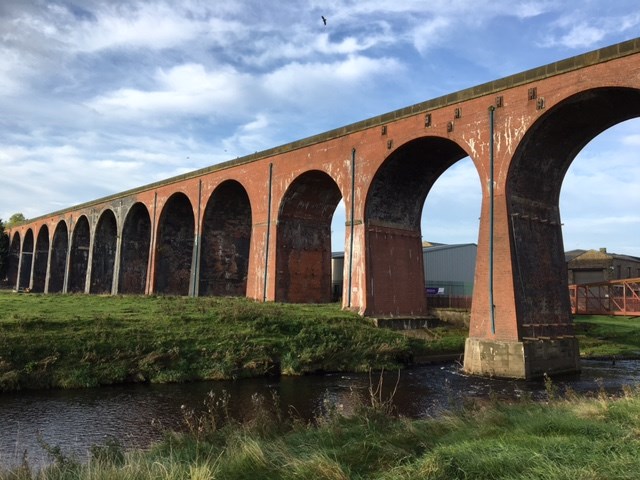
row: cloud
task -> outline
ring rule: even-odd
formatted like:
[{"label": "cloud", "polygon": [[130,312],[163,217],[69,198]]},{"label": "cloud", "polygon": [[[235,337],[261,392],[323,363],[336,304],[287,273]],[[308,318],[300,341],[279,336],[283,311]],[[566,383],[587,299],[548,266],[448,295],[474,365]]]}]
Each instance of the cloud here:
[{"label": "cloud", "polygon": [[230,114],[243,103],[243,94],[249,90],[245,86],[250,79],[229,66],[223,66],[213,71],[207,71],[203,65],[195,64],[183,64],[167,69],[158,69],[153,76],[154,83],[153,88],[147,91],[133,88],[123,88],[103,94],[87,102],[87,106],[102,115],[133,118],[140,117],[161,118],[165,115],[170,114],[175,116],[208,115],[224,112]]},{"label": "cloud", "polygon": [[628,12],[618,13],[616,6],[624,6],[626,1],[612,6],[610,15],[603,15],[598,10],[598,6],[595,6],[595,12],[579,10],[568,12],[552,22],[548,31],[537,44],[547,48],[562,47],[571,49],[590,48],[607,38],[613,36],[623,36],[630,30],[635,30],[640,23],[640,12],[634,12],[630,15]]}]

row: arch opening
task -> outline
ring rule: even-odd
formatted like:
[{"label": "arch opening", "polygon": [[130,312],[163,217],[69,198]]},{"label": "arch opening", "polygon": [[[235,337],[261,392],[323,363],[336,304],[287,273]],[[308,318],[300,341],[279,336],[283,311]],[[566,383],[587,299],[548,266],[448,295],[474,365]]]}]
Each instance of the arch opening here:
[{"label": "arch opening", "polygon": [[509,226],[512,243],[512,258],[516,305],[519,323],[519,336],[536,337],[543,329],[534,325],[545,325],[544,335],[555,336],[572,333],[568,284],[559,203],[561,187],[567,170],[583,147],[598,135],[612,126],[640,115],[640,90],[616,87],[607,87],[589,90],[571,96],[549,110],[530,128],[515,152],[508,175],[506,190],[508,202]]},{"label": "arch opening", "polygon": [[18,290],[25,288],[30,288],[31,274],[33,261],[34,239],[33,231],[30,228],[25,235],[22,247],[19,278]]},{"label": "arch opening", "polygon": [[146,288],[151,232],[151,225],[150,216],[147,207],[141,203],[137,203],[132,206],[127,215],[123,228],[121,250],[121,257],[118,288],[118,292],[124,294],[144,294]]},{"label": "arch opening", "polygon": [[242,296],[246,295],[252,220],[251,206],[247,192],[241,184],[236,181],[230,180],[219,185],[211,196],[205,208],[202,231],[199,289],[199,295],[203,296],[212,295]]},{"label": "arch opening", "polygon": [[388,316],[422,316],[427,314],[421,226],[422,211],[428,194],[435,181],[453,164],[468,155],[458,144],[448,139],[437,137],[422,137],[401,146],[388,157],[375,175],[368,193],[365,208],[365,226],[367,265],[370,283],[367,287],[367,315]]},{"label": "arch opening", "polygon": [[63,291],[68,249],[68,230],[65,221],[60,221],[55,229],[53,239],[51,251],[50,270],[48,290],[49,293],[58,293]]},{"label": "arch opening", "polygon": [[44,224],[40,229],[36,241],[35,255],[34,260],[32,290],[34,292],[40,293],[44,292],[46,279],[47,267],[49,252],[49,228]]},{"label": "arch opening", "polygon": [[104,294],[112,292],[117,242],[117,222],[113,211],[109,210],[105,210],[99,218],[95,233],[92,258],[91,273],[90,293]]},{"label": "arch opening", "polygon": [[333,214],[342,197],[341,191],[333,179],[326,173],[319,171],[311,171],[303,174],[293,181],[285,193],[279,209],[277,228],[276,273],[276,301],[295,303],[327,303],[332,301],[331,259],[331,225]]},{"label": "arch opening", "polygon": [[68,287],[67,292],[84,292],[85,288],[90,245],[90,232],[89,223],[87,217],[83,215],[77,221],[73,230],[70,255],[69,272]]},{"label": "arch opening", "polygon": [[20,256],[20,247],[21,239],[19,233],[14,233],[9,249],[7,260],[6,274],[8,285],[12,288],[17,288],[18,273]]},{"label": "arch opening", "polygon": [[160,294],[179,295],[189,295],[191,282],[191,270],[194,242],[194,215],[192,206],[187,196],[181,193],[175,193],[168,200],[162,211],[159,220],[156,247],[155,274],[155,291]]}]

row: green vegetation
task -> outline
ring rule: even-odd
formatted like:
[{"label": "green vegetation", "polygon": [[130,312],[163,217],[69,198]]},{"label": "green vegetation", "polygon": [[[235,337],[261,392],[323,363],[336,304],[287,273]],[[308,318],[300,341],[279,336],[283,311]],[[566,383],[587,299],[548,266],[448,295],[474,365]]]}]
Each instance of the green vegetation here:
[{"label": "green vegetation", "polygon": [[47,447],[54,464],[41,472],[33,472],[26,463],[11,472],[0,472],[0,479],[226,479],[378,479],[382,480],[421,479],[453,480],[458,479],[632,479],[640,470],[640,389],[627,388],[621,398],[613,399],[602,393],[596,398],[580,398],[570,394],[561,400],[551,396],[545,403],[521,402],[516,404],[482,403],[471,404],[437,418],[415,420],[393,417],[391,399],[381,400],[373,390],[370,405],[362,405],[349,417],[332,407],[309,424],[292,418],[281,418],[263,398],[254,397],[254,413],[242,422],[228,418],[225,406],[233,399],[208,397],[204,414],[184,413],[185,431],[168,433],[163,441],[147,451],[124,451],[115,439],[91,449],[92,459],[84,464],[62,455],[56,447]]},{"label": "green vegetation", "polygon": [[10,216],[9,220],[5,223],[5,228],[9,229],[13,227],[21,224],[25,222],[26,220],[25,216],[22,213],[18,212]]},{"label": "green vegetation", "polygon": [[581,356],[588,358],[604,357],[629,358],[640,358],[640,318],[619,316],[594,316],[582,315],[575,317],[575,329],[580,343]]},{"label": "green vegetation", "polygon": [[271,303],[257,303],[243,298],[67,295],[18,294],[0,291],[0,392],[30,388],[72,388],[131,382],[180,382],[207,379],[224,379],[275,374],[298,375],[322,371],[365,371],[384,368],[393,369],[413,363],[414,357],[463,351],[465,331],[437,329],[430,339],[410,338],[399,333],[374,327],[369,321],[349,312],[342,311],[338,305],[290,305]]}]

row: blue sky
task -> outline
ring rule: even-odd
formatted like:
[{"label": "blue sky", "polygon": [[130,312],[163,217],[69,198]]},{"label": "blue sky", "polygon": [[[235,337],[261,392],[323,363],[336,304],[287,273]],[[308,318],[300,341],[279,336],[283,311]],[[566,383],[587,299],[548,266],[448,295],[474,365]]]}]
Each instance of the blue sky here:
[{"label": "blue sky", "polygon": [[[2,176],[1,219],[17,212],[32,217],[272,147],[574,55],[640,36],[640,9],[636,0],[596,1],[433,0],[417,1],[325,0],[266,2],[261,0],[193,1],[53,1],[1,0],[0,9],[0,170]],[[561,208],[565,249],[607,247],[609,251],[640,256],[640,121],[636,120],[615,126],[592,141],[572,164],[562,188]],[[443,175],[427,198],[423,220],[423,239],[443,243],[476,242],[481,186],[469,159],[459,162]],[[334,249],[341,249],[344,220],[341,205],[334,220]]]}]

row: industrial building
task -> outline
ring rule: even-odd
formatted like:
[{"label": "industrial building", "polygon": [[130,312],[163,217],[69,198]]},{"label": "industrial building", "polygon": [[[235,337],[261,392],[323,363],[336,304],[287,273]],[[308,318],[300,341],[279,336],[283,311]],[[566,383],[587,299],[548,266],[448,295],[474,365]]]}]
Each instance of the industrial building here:
[{"label": "industrial building", "polygon": [[565,257],[567,262],[568,278],[569,285],[600,282],[640,277],[640,258],[632,256],[607,252],[607,248],[601,248],[598,250],[573,250],[565,253]]},{"label": "industrial building", "polygon": [[[477,249],[477,245],[472,243],[451,245],[423,242],[423,263],[426,293],[431,298],[433,303],[440,299],[447,299],[442,306],[448,306],[451,299],[464,299],[464,306],[469,306],[473,290],[474,277]],[[332,292],[334,301],[339,301],[343,288],[344,252],[333,252],[332,257]]]}]

